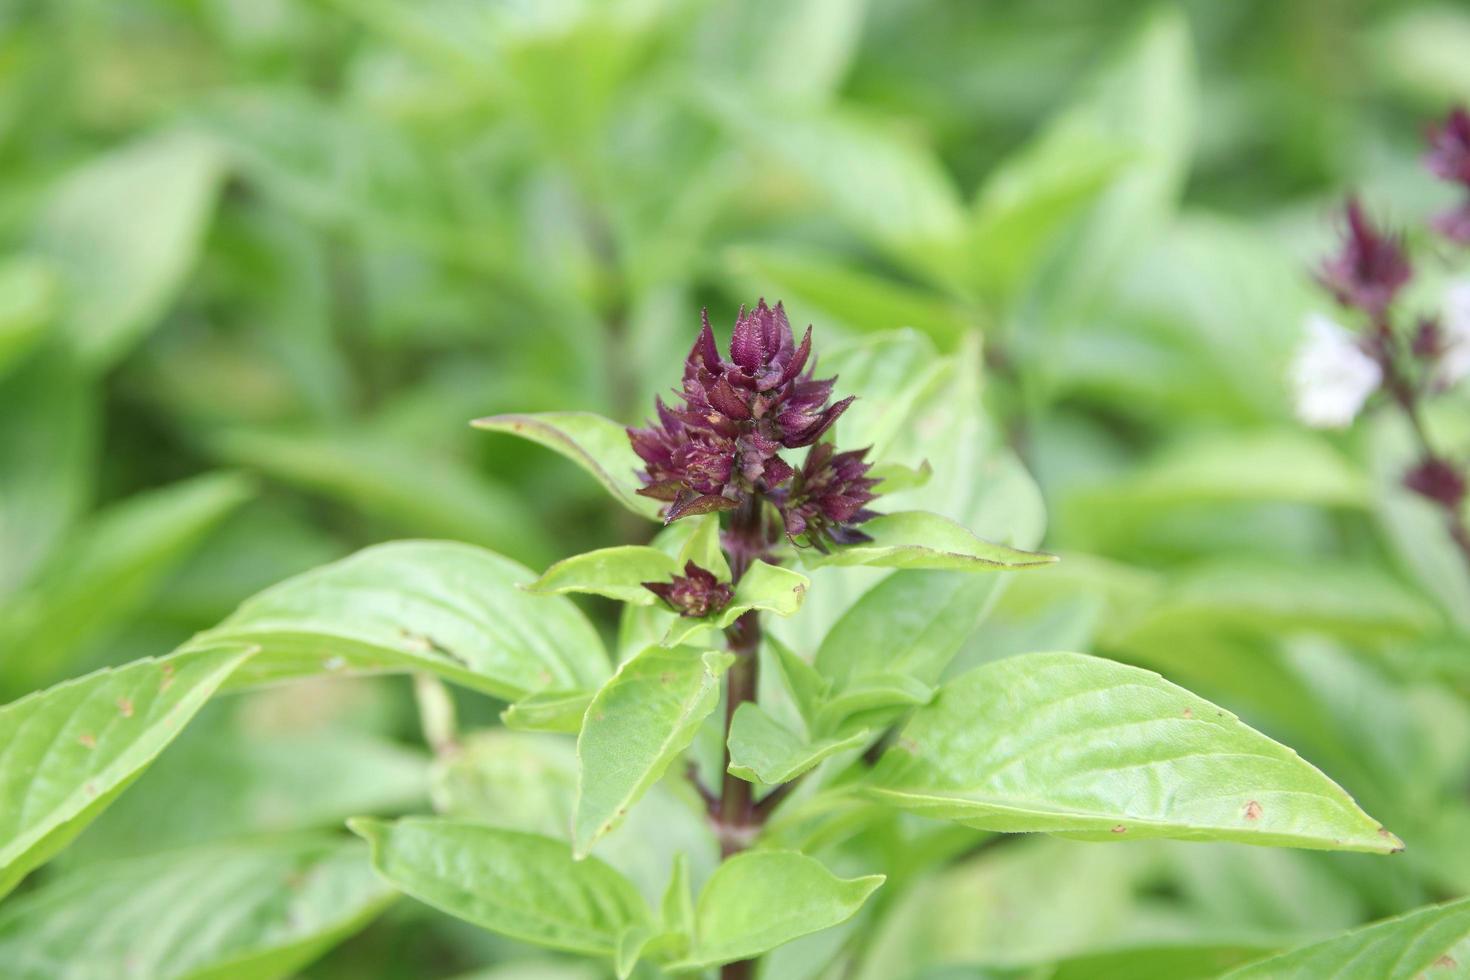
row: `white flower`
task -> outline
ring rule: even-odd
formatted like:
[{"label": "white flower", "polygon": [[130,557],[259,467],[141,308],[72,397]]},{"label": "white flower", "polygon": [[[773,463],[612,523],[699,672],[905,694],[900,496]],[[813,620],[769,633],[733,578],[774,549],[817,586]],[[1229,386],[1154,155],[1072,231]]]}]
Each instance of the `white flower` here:
[{"label": "white flower", "polygon": [[1470,280],[1460,280],[1451,284],[1446,291],[1442,341],[1443,348],[1438,365],[1438,379],[1446,386],[1453,385],[1470,374]]},{"label": "white flower", "polygon": [[1298,350],[1291,367],[1291,379],[1295,393],[1297,415],[1305,424],[1318,428],[1341,428],[1351,423],[1367,399],[1382,381],[1382,370],[1378,363],[1362,350],[1351,333],[1324,315],[1314,314],[1306,319],[1307,338]]}]

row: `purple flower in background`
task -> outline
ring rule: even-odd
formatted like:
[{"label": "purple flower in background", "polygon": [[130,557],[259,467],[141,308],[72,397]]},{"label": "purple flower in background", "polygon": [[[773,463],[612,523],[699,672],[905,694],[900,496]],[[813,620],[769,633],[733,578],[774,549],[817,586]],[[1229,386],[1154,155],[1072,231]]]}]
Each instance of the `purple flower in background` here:
[{"label": "purple flower in background", "polygon": [[778,502],[781,508],[787,534],[793,540],[805,536],[807,543],[825,552],[827,543],[848,544],[871,540],[868,536],[857,530],[855,526],[877,515],[865,507],[877,496],[871,491],[878,481],[867,476],[871,464],[865,462],[866,449],[839,453],[831,443],[821,443],[812,448],[801,470]]},{"label": "purple flower in background", "polygon": [[679,407],[656,400],[658,422],[627,431],[634,450],[645,463],[641,494],[666,502],[665,520],[734,508],[754,494],[769,495],[791,479],[793,470],[779,451],[814,445],[848,407],[852,398],[829,404],[835,378],[817,380],[810,366],[811,327],[798,346],[781,303],[771,308],[762,300],[752,312],[741,310],[733,329],[729,361],[721,357],[706,313],[700,334],[686,359]]},{"label": "purple flower in background", "polygon": [[1398,292],[1410,279],[1412,272],[1400,238],[1382,233],[1372,226],[1357,199],[1350,197],[1345,208],[1346,230],[1339,253],[1324,262],[1319,272],[1319,278],[1341,304],[1359,309],[1376,319],[1381,318]]},{"label": "purple flower in background", "polygon": [[[1447,181],[1460,184],[1470,193],[1470,113],[1463,107],[1456,107],[1440,125],[1431,128],[1429,134],[1430,149],[1425,158],[1426,165],[1433,174]],[[1433,228],[1454,242],[1470,245],[1470,196],[1460,205],[1432,218]]]},{"label": "purple flower in background", "polygon": [[642,583],[644,587],[658,596],[682,617],[701,618],[721,610],[730,602],[733,594],[730,584],[719,581],[713,573],[690,561],[685,564],[684,575],[675,575],[669,583],[650,582]]},{"label": "purple flower in background", "polygon": [[1410,490],[1449,509],[1457,509],[1465,498],[1466,488],[1465,478],[1457,468],[1437,456],[1429,456],[1414,466],[1404,475],[1404,484]]},{"label": "purple flower in background", "polygon": [[1463,107],[1456,107],[1442,123],[1430,129],[1429,137],[1430,149],[1425,158],[1426,166],[1435,176],[1470,187],[1470,113]]}]

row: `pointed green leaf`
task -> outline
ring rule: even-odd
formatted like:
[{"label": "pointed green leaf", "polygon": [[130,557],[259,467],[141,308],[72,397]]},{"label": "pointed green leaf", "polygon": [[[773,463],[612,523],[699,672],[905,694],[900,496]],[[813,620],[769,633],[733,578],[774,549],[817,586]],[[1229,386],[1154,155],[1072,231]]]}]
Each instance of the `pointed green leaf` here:
[{"label": "pointed green leaf", "polygon": [[733,660],[731,654],[684,648],[650,647],[623,664],[589,704],[577,746],[579,765],[578,796],[573,828],[573,841],[578,857],[588,854],[594,842],[617,826],[630,808],[691,742],[701,723],[719,703],[720,678]]},{"label": "pointed green leaf", "polygon": [[57,865],[69,869],[97,862],[254,835],[291,833],[310,828],[338,831],[347,817],[364,813],[397,813],[422,809],[427,800],[431,759],[426,751],[391,738],[340,724],[266,731],[250,715],[250,709],[226,699],[212,702],[126,792],[58,858]]},{"label": "pointed green leaf", "polygon": [[909,466],[894,462],[884,463],[873,466],[867,476],[880,482],[873,490],[880,494],[890,494],[923,488],[933,476],[933,468],[928,460],[924,460],[917,466]]},{"label": "pointed green leaf", "polygon": [[56,275],[48,264],[28,257],[0,260],[0,379],[41,339],[53,320],[58,298]]},{"label": "pointed green leaf", "polygon": [[825,555],[812,549],[802,551],[803,561],[810,566],[835,565],[841,566],[858,565],[910,569],[939,569],[969,571],[1030,568],[1055,563],[1055,556],[1021,550],[983,540],[960,525],[936,514],[922,511],[908,511],[880,516],[863,524],[860,529],[871,541],[838,547]]},{"label": "pointed green leaf", "polygon": [[695,923],[694,901],[687,855],[682,852],[676,855],[671,876],[661,904],[661,921],[665,931],[686,937],[692,937]]},{"label": "pointed green leaf", "polygon": [[341,503],[386,522],[405,536],[440,537],[484,546],[539,565],[557,553],[523,496],[458,459],[379,434],[335,431],[319,434],[240,430],[214,435],[208,445],[222,460]]},{"label": "pointed green leaf", "polygon": [[799,853],[787,851],[745,851],[724,862],[706,884],[699,897],[695,914],[695,943],[690,957],[673,965],[672,969],[702,969],[725,963],[756,957],[793,939],[840,924],[850,918],[886,879],[881,874],[846,880],[835,877],[820,862]]},{"label": "pointed green leaf", "polygon": [[722,581],[730,581],[731,573],[722,545],[720,515],[715,512],[697,519],[692,531],[679,549],[676,567],[682,570],[688,561],[692,561],[702,568],[713,573]]},{"label": "pointed green leaf", "polygon": [[138,661],[118,669],[106,669],[34,694],[0,708],[0,897],[11,890],[27,872],[60,851],[144,770],[251,652],[238,645]]},{"label": "pointed green leaf", "polygon": [[871,794],[888,805],[986,830],[1005,832],[1050,832],[1092,841],[1160,837],[1386,853],[1402,848],[1400,842],[1362,811],[1340,787],[1289,749],[1250,729],[1228,712],[1144,670],[1078,653],[1025,654],[981,666],[944,686],[933,703],[917,712],[873,773]]},{"label": "pointed green leaf", "polygon": [[553,565],[538,579],[525,587],[527,591],[543,594],[585,593],[594,594],[637,605],[653,605],[659,598],[642,584],[646,582],[668,582],[675,574],[682,574],[683,564],[664,552],[648,546],[620,546],[601,549],[569,557]]},{"label": "pointed green leaf", "polygon": [[547,691],[534,693],[512,704],[500,714],[502,723],[512,730],[532,732],[557,732],[573,734],[580,732],[586,709],[595,692],[587,691],[566,692],[562,691]]},{"label": "pointed green leaf", "polygon": [[65,177],[42,210],[35,235],[35,249],[55,264],[64,284],[63,328],[88,366],[102,368],[123,355],[168,306],[191,269],[225,175],[223,156],[213,143],[192,133],[172,132],[143,140],[106,154]]},{"label": "pointed green leaf", "polygon": [[782,681],[804,723],[811,727],[830,684],[816,669],[793,650],[778,639],[768,634],[764,639],[764,648],[769,653],[764,662],[770,664],[776,674]]},{"label": "pointed green leaf", "polygon": [[990,296],[1011,297],[1041,266],[1047,248],[1054,245],[1060,232],[1082,215],[1134,154],[1131,148],[1081,120],[1069,120],[1054,126],[1013,157],[1004,161],[987,176],[974,204],[973,240],[975,277]]},{"label": "pointed green leaf", "polygon": [[193,642],[215,644],[227,641],[259,645],[262,653],[232,683],[256,683],[341,670],[429,670],[450,680],[510,700],[536,692],[590,690],[598,686],[609,671],[605,652],[594,628],[569,600],[555,596],[533,596],[518,588],[535,576],[521,565],[482,548],[449,542],[405,541],[370,547],[345,559],[292,578],[248,600],[229,619]]},{"label": "pointed green leaf", "polygon": [[487,929],[529,943],[594,956],[614,957],[627,930],[651,924],[651,913],[633,885],[619,873],[595,858],[574,861],[568,844],[537,835],[494,828],[477,822],[432,818],[407,818],[392,822],[357,817],[348,825],[372,844],[373,865],[391,884],[422,902]]},{"label": "pointed green leaf", "polygon": [[843,325],[859,331],[889,331],[899,327],[911,327],[948,346],[975,324],[965,310],[931,292],[906,285],[899,280],[867,271],[844,257],[809,248],[784,245],[741,246],[727,251],[727,261],[750,286],[747,295],[781,295],[790,308],[798,306],[825,329]]},{"label": "pointed green leaf", "polygon": [[636,494],[641,484],[636,475],[644,465],[633,451],[624,427],[597,414],[582,412],[549,412],[532,414],[506,414],[477,419],[472,424],[477,428],[516,435],[541,444],[568,458],[588,472],[624,506],[643,517],[657,519],[662,503]]},{"label": "pointed green leaf", "polygon": [[731,625],[743,614],[752,610],[764,610],[783,617],[793,615],[799,608],[810,584],[807,577],[795,571],[755,560],[737,584],[729,604],[717,613],[704,618],[679,617],[672,622],[662,642],[666,646],[679,645],[710,629],[723,629]]},{"label": "pointed green leaf", "polygon": [[907,674],[889,672],[867,675],[851,680],[840,690],[830,695],[817,711],[813,730],[822,734],[851,730],[855,725],[878,729],[904,710],[929,703],[934,697],[934,688]]},{"label": "pointed green leaf", "polygon": [[[577,793],[578,763],[574,741],[559,736],[486,729],[463,738],[458,751],[435,762],[433,799],[436,810],[444,816],[471,819],[505,829],[538,834],[570,843]],[[719,861],[719,850],[704,804],[682,780],[669,779],[650,788],[622,825],[597,843],[598,858],[625,875],[650,903],[659,901],[666,889],[676,854],[686,854],[695,877],[708,874]]]},{"label": "pointed green leaf", "polygon": [[163,577],[196,546],[200,538],[253,495],[255,486],[240,474],[214,473],[191,478],[165,487],[136,494],[104,510],[78,527],[40,570],[32,586],[15,598],[9,615],[0,617],[0,636],[4,639],[11,684],[31,689],[61,674],[82,647],[131,613],[148,598]]},{"label": "pointed green leaf", "polygon": [[97,390],[81,373],[74,359],[57,344],[42,344],[0,382],[0,473],[0,598],[23,586],[76,518],[85,510],[91,496],[98,425]]},{"label": "pointed green leaf", "polygon": [[864,593],[834,625],[823,640],[815,658],[815,667],[822,675],[833,680],[838,690],[867,675],[905,674],[928,684],[935,684],[964,642],[975,630],[994,597],[990,576],[963,576],[941,571],[898,571]]},{"label": "pointed green leaf", "polygon": [[868,732],[863,730],[843,738],[825,738],[809,742],[793,733],[752,702],[746,702],[738,707],[733,718],[728,739],[730,759],[729,772],[748,781],[775,785],[790,781],[836,753],[862,746],[868,738]]},{"label": "pointed green leaf", "polygon": [[362,844],[333,835],[249,840],[208,845],[96,865],[68,873],[7,904],[0,913],[0,957],[8,980],[51,980],[58,977],[103,980],[129,975],[156,980],[240,980],[288,976],[358,929],[394,899],[394,891],[374,878]]},{"label": "pointed green leaf", "polygon": [[1426,907],[1253,963],[1249,963],[1225,974],[1222,980],[1350,980],[1371,977],[1375,980],[1450,980],[1463,975],[1470,962],[1470,898],[1450,903]]}]

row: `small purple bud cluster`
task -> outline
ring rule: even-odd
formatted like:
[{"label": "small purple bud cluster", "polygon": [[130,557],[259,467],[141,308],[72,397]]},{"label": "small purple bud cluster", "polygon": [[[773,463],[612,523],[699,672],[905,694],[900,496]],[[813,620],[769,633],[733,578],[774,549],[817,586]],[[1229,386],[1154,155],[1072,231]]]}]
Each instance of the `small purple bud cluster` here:
[{"label": "small purple bud cluster", "polygon": [[1342,305],[1361,310],[1375,320],[1382,318],[1398,293],[1411,278],[1412,271],[1400,236],[1387,234],[1372,226],[1357,198],[1349,198],[1345,209],[1346,231],[1339,252],[1325,261],[1319,272],[1319,279]]},{"label": "small purple bud cluster", "polygon": [[1432,128],[1429,135],[1430,149],[1425,159],[1426,166],[1435,176],[1461,186],[1466,194],[1460,206],[1438,215],[1433,222],[1435,228],[1449,239],[1461,244],[1470,245],[1470,111],[1458,106],[1441,124]]},{"label": "small purple bud cluster", "polygon": [[803,466],[793,480],[789,491],[779,491],[777,497],[788,537],[796,539],[804,535],[820,550],[826,551],[824,541],[840,544],[858,543],[869,539],[852,526],[877,516],[865,506],[876,497],[872,491],[879,481],[866,476],[871,465],[865,462],[866,449],[838,453],[831,443],[821,443],[812,448]]},{"label": "small purple bud cluster", "polygon": [[669,583],[651,582],[642,583],[644,587],[658,596],[674,611],[683,617],[702,618],[724,609],[734,595],[730,584],[719,581],[716,575],[691,561],[687,561],[683,575],[675,575]]},{"label": "small purple bud cluster", "polygon": [[[831,444],[819,442],[854,399],[850,397],[829,404],[836,378],[816,379],[811,362],[811,327],[798,345],[781,303],[769,308],[762,299],[752,312],[742,308],[733,329],[729,360],[721,357],[706,313],[699,336],[686,359],[678,406],[656,399],[657,422],[627,431],[633,448],[645,465],[641,494],[665,502],[665,522],[692,515],[732,509],[764,498],[779,508],[788,536],[821,547],[824,539],[840,543],[864,538],[853,526],[872,516],[863,506],[874,498],[862,453],[836,453]],[[781,455],[781,451],[812,447],[799,474]]]}]

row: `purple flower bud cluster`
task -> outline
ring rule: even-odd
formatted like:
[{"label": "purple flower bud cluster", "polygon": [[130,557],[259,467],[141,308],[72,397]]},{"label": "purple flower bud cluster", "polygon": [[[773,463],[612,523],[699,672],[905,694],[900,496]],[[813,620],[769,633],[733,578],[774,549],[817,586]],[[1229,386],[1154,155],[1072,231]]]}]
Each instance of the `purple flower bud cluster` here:
[{"label": "purple flower bud cluster", "polygon": [[1357,198],[1349,198],[1345,209],[1346,229],[1339,251],[1324,262],[1319,271],[1319,279],[1342,305],[1362,310],[1375,320],[1381,319],[1399,291],[1411,279],[1412,271],[1400,236],[1387,234],[1372,226]]},{"label": "purple flower bud cluster", "polygon": [[674,575],[669,583],[651,582],[642,583],[644,587],[659,597],[682,617],[701,618],[722,610],[731,600],[733,593],[730,584],[719,581],[715,575],[692,561],[687,561],[683,575]]},{"label": "purple flower bud cluster", "polygon": [[867,449],[839,452],[828,442],[813,447],[800,471],[796,475],[789,490],[778,492],[778,503],[781,507],[786,533],[792,540],[805,535],[814,546],[825,552],[825,540],[837,544],[851,544],[871,539],[853,526],[876,516],[864,506],[875,498],[872,488],[880,481],[867,477],[870,466],[865,460]]},{"label": "purple flower bud cluster", "polygon": [[1435,217],[1433,222],[1435,229],[1448,238],[1461,244],[1470,245],[1470,112],[1459,106],[1440,124],[1431,129],[1429,135],[1430,148],[1424,163],[1435,176],[1461,186],[1466,194],[1460,205]]},{"label": "purple flower bud cluster", "polygon": [[[633,448],[645,465],[641,494],[665,502],[666,523],[686,516],[736,508],[759,497],[780,508],[787,533],[794,540],[803,534],[810,543],[861,539],[852,526],[873,515],[862,506],[874,498],[862,453],[836,453],[832,445],[818,443],[854,399],[830,402],[836,378],[816,379],[811,356],[811,327],[797,344],[781,303],[769,308],[762,299],[752,312],[742,308],[733,329],[728,359],[721,357],[707,316],[685,363],[683,380],[675,406],[656,399],[657,422],[627,430]],[[799,474],[781,455],[782,451],[813,447]]]}]

